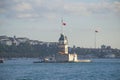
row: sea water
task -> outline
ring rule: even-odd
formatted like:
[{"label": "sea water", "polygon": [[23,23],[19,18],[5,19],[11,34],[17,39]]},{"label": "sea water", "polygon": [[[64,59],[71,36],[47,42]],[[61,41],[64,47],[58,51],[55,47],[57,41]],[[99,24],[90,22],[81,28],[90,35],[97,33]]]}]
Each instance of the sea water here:
[{"label": "sea water", "polygon": [[0,80],[120,80],[120,59],[93,59],[93,62],[89,63],[32,63],[37,59],[31,59],[21,58],[23,59],[19,59],[5,60],[3,64],[2,62],[0,65]]}]

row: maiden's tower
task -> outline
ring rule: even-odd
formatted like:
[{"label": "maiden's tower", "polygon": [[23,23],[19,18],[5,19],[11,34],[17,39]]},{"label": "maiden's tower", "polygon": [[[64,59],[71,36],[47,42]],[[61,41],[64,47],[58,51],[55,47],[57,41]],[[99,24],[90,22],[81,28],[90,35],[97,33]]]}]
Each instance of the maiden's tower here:
[{"label": "maiden's tower", "polygon": [[60,37],[58,41],[59,41],[58,44],[59,51],[58,52],[55,56],[56,63],[57,62],[72,62],[77,61],[77,54],[72,54],[68,53],[68,41],[67,36],[66,36],[62,33],[60,36]]}]

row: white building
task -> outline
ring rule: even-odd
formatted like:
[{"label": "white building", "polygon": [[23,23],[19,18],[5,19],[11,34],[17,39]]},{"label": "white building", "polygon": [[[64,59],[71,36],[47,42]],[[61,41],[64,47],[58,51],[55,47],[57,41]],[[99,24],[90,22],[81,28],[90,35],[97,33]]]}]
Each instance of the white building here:
[{"label": "white building", "polygon": [[30,40],[27,38],[17,38],[17,41],[20,43],[25,43],[26,42]]},{"label": "white building", "polygon": [[36,45],[40,43],[39,41],[35,40],[29,40],[29,44],[32,45]]},{"label": "white building", "polygon": [[5,40],[0,40],[0,43],[6,45],[11,46],[12,45],[12,41],[7,39],[6,40],[4,39]]}]

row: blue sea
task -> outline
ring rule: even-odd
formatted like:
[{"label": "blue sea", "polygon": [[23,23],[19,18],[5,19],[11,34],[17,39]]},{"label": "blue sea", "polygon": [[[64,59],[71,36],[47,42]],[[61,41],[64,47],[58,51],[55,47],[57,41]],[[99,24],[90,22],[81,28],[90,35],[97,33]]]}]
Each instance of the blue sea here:
[{"label": "blue sea", "polygon": [[92,59],[93,62],[89,63],[32,63],[37,60],[39,59],[27,58],[21,58],[17,59],[5,60],[5,62],[0,64],[0,80],[120,80],[120,59]]}]

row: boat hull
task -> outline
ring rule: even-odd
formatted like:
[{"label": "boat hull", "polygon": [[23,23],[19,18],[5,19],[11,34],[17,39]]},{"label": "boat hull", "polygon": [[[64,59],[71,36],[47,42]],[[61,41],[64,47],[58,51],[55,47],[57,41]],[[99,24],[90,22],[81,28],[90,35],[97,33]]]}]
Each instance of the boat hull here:
[{"label": "boat hull", "polygon": [[4,63],[5,62],[1,59],[0,58],[0,63]]}]

